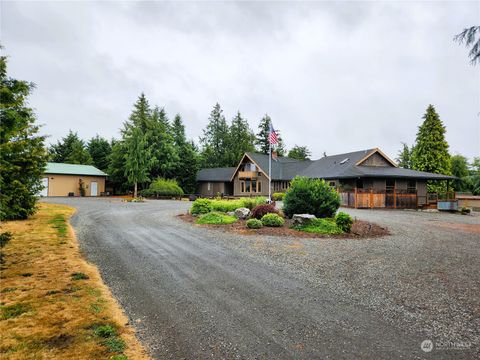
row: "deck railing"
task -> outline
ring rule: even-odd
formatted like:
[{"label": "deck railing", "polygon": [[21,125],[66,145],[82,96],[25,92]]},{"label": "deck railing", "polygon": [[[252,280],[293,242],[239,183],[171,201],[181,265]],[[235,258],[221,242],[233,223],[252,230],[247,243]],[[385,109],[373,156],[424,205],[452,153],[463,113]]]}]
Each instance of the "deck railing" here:
[{"label": "deck railing", "polygon": [[340,190],[339,193],[342,206],[358,208],[409,208],[414,209],[418,207],[418,199],[416,191],[398,190],[393,190],[389,191],[385,190],[363,189],[346,190]]}]

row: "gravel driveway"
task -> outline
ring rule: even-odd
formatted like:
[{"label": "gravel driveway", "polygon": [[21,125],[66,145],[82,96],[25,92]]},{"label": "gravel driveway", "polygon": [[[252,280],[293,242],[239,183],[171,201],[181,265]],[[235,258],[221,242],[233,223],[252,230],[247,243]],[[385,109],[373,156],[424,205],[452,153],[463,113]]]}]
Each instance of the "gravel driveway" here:
[{"label": "gravel driveway", "polygon": [[[480,321],[480,217],[406,211],[346,210],[356,217],[375,222],[390,229],[393,235],[381,238],[356,240],[342,239],[289,239],[231,234],[188,224],[174,216],[190,207],[189,202],[167,201],[151,201],[144,203],[123,203],[117,200],[53,198],[44,201],[68,204],[79,209],[72,221],[82,248],[88,259],[99,267],[105,281],[124,308],[130,320],[154,358],[189,359],[293,359],[336,358],[353,359],[469,359],[479,357]],[[434,349],[430,352],[421,351],[420,344],[427,339],[433,341]]]}]

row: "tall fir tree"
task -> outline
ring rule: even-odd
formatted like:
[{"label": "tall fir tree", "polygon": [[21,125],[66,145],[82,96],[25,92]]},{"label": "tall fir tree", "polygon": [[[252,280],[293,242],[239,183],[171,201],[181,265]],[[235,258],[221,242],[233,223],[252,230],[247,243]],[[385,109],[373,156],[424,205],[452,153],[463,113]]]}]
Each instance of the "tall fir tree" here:
[{"label": "tall fir tree", "polygon": [[[269,135],[270,129],[269,125],[272,121],[269,115],[265,113],[265,116],[261,120],[258,127],[259,131],[256,135],[256,139],[257,151],[264,154],[269,154]],[[275,128],[277,133],[278,143],[272,146],[272,150],[276,151],[278,156],[285,156],[286,152],[285,146],[279,130]]]},{"label": "tall fir tree", "polygon": [[35,86],[31,83],[11,78],[7,74],[7,60],[5,56],[0,56],[0,177],[0,220],[6,220],[25,219],[36,211],[37,195],[42,188],[41,177],[46,165],[47,155],[44,145],[45,136],[39,135],[39,126],[35,124],[36,117],[32,108],[28,107],[27,99]]},{"label": "tall fir tree", "polygon": [[196,175],[199,169],[199,158],[198,151],[194,143],[186,140],[185,128],[181,117],[178,113],[174,119],[172,126],[172,130],[174,142],[179,157],[175,171],[175,176],[180,186],[184,191],[186,193],[192,194],[196,192]]},{"label": "tall fir tree", "polygon": [[134,186],[133,196],[136,198],[138,195],[138,184],[149,181],[148,173],[150,165],[148,162],[151,159],[149,154],[145,137],[140,128],[141,127],[134,127],[125,138],[125,147],[126,153],[124,154],[125,160],[125,174],[130,184]]},{"label": "tall fir tree", "polygon": [[149,126],[149,122],[152,114],[152,110],[146,97],[143,91],[138,98],[134,105],[133,111],[129,117],[129,120],[124,123],[124,128],[122,133],[128,133],[132,128],[137,127],[145,134]]},{"label": "tall fir tree", "polygon": [[299,160],[310,160],[311,153],[309,149],[305,146],[301,146],[295,145],[288,153],[288,157],[291,158]]},{"label": "tall fir tree", "polygon": [[[451,174],[451,167],[449,150],[449,146],[445,138],[446,129],[442,122],[433,105],[429,105],[423,119],[423,123],[419,126],[416,138],[416,142],[411,157],[412,165],[412,169],[416,170],[449,175]],[[446,191],[446,182],[436,183],[428,181],[427,186],[429,192],[441,192]]]},{"label": "tall fir tree", "polygon": [[163,108],[155,107],[149,119],[145,133],[146,142],[151,158],[151,168],[149,169],[151,178],[153,179],[157,177],[170,178],[175,176],[175,172],[176,166],[179,160],[179,156],[175,145],[171,127],[166,113]]},{"label": "tall fir tree", "polygon": [[109,164],[109,159],[111,152],[111,145],[109,141],[102,137],[97,134],[96,136],[90,139],[87,145],[87,149],[92,159],[93,165],[99,169],[103,171],[107,171]]},{"label": "tall fir tree", "polygon": [[229,157],[228,166],[236,166],[245,152],[250,152],[255,151],[255,135],[249,126],[248,121],[242,117],[240,112],[238,111],[236,115],[232,120],[229,130],[229,151],[228,153]]},{"label": "tall fir tree", "polygon": [[411,159],[413,148],[410,148],[406,143],[402,143],[402,150],[398,152],[398,156],[396,159],[397,163],[399,167],[407,169],[411,169],[412,168]]},{"label": "tall fir tree", "polygon": [[229,128],[224,116],[223,111],[218,103],[214,107],[210,115],[208,124],[202,133],[204,133],[200,140],[202,147],[202,151],[201,155],[202,161],[202,167],[209,168],[229,166]]},{"label": "tall fir tree", "polygon": [[125,174],[125,165],[126,161],[125,158],[126,148],[124,140],[111,140],[111,152],[108,158],[109,164],[107,171],[109,181],[112,185],[114,194],[123,193],[127,190],[127,186],[128,180]]},{"label": "tall fir tree", "polygon": [[59,163],[80,164],[85,164],[89,165],[93,163],[92,158],[90,154],[84,141],[80,139],[77,133],[70,130],[67,136],[57,141],[57,143],[50,146],[49,153],[50,161]]}]

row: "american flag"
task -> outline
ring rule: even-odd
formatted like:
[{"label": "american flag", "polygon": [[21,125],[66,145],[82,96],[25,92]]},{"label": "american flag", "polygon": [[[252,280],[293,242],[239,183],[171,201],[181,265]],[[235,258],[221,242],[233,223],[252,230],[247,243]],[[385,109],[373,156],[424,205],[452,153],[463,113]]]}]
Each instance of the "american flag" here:
[{"label": "american flag", "polygon": [[269,126],[269,140],[270,144],[277,144],[278,142],[278,136],[276,132],[273,127],[272,123],[270,121]]}]

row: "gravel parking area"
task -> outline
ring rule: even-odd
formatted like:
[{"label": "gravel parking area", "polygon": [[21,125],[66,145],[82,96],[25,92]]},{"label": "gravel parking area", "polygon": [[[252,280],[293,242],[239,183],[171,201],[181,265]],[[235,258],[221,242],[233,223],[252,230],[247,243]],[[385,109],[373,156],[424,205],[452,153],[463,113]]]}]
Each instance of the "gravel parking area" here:
[{"label": "gravel parking area", "polygon": [[[174,201],[151,201],[141,204],[122,203],[116,200],[94,199],[59,199],[45,201],[70,204],[79,210],[72,220],[82,248],[89,260],[98,265],[103,276],[155,358],[272,358],[287,359],[294,358],[405,359],[472,358],[479,356],[480,324],[480,217],[408,211],[345,210],[354,216],[390,228],[391,236],[367,239],[321,239],[242,236],[187,224],[174,216],[189,208],[190,203]],[[433,352],[422,352],[420,342],[428,339],[434,342]]]}]

